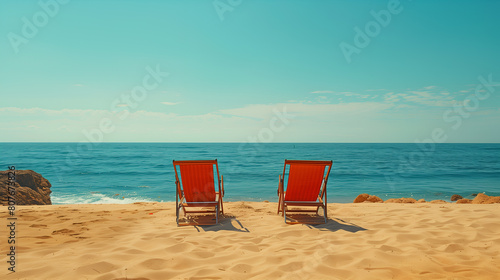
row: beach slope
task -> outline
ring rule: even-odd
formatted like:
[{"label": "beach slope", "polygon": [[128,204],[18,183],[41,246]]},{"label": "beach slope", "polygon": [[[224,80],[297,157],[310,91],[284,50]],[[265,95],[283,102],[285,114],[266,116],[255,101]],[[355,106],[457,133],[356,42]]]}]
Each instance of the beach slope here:
[{"label": "beach slope", "polygon": [[7,207],[3,206],[1,211],[2,223],[0,234],[2,249],[0,279],[263,279],[500,279],[500,204],[484,205],[460,204],[329,204],[329,222],[324,225],[286,225],[281,216],[276,215],[277,204],[264,202],[231,202],[224,204],[226,216],[219,225],[177,227],[175,221],[175,203],[139,203],[124,205],[70,205],[18,206],[16,212],[15,252],[16,256],[15,274],[8,271],[9,236]]}]

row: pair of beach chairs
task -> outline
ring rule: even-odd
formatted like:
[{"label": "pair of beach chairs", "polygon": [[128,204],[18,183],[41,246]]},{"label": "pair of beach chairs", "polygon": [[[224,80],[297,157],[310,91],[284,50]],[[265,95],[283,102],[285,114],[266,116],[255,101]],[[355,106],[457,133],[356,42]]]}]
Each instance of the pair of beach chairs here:
[{"label": "pair of beach chairs", "polygon": [[[176,192],[176,217],[177,225],[209,225],[218,224],[220,215],[224,214],[223,204],[224,188],[223,176],[220,175],[217,160],[179,161],[174,161]],[[281,213],[284,218],[285,223],[302,223],[299,221],[290,219],[286,214],[299,213],[314,213],[318,214],[319,208],[323,209],[324,224],[327,222],[327,181],[332,165],[332,161],[285,160],[283,174],[279,176],[279,184],[277,192],[279,200],[277,214]],[[188,221],[180,224],[181,211],[184,217],[189,213],[212,217],[203,221]]]}]

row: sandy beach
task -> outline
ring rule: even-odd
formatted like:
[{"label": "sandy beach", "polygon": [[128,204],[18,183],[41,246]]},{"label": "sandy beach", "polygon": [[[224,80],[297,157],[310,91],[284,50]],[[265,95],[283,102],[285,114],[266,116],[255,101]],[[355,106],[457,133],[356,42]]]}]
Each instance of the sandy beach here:
[{"label": "sandy beach", "polygon": [[[5,279],[262,279],[500,279],[500,204],[484,205],[462,204],[329,204],[329,222],[324,225],[286,225],[281,216],[276,215],[277,204],[264,202],[225,202],[225,216],[219,225],[177,227],[175,221],[175,203],[137,203],[125,205],[73,205],[17,206],[16,259],[16,273],[9,273],[6,254],[8,231],[6,226],[1,226],[2,253],[0,278]],[[7,208],[2,206],[2,220],[7,224]]]}]

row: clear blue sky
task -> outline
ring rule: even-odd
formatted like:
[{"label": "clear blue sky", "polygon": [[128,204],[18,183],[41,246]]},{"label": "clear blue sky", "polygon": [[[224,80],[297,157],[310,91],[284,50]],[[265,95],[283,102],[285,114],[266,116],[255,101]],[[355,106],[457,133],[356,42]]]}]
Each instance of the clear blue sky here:
[{"label": "clear blue sky", "polygon": [[[112,1],[75,0],[71,1],[42,0],[46,7],[33,0],[20,1],[4,0],[0,5],[0,141],[54,141],[225,142],[413,142],[431,138],[436,129],[444,133],[444,142],[500,142],[500,31],[500,1],[297,1],[291,0],[193,1]],[[489,87],[481,86],[481,77],[493,83]],[[352,52],[347,56],[345,46]]]}]

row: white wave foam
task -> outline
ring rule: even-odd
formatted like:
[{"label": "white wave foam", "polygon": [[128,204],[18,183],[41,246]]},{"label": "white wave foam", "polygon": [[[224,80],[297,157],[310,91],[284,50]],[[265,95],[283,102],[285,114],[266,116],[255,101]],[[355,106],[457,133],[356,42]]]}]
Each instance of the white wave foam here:
[{"label": "white wave foam", "polygon": [[137,202],[156,202],[150,199],[144,198],[140,198],[128,197],[122,198],[117,196],[113,197],[110,197],[103,194],[97,193],[93,193],[88,195],[52,195],[51,198],[53,204],[129,204]]}]

